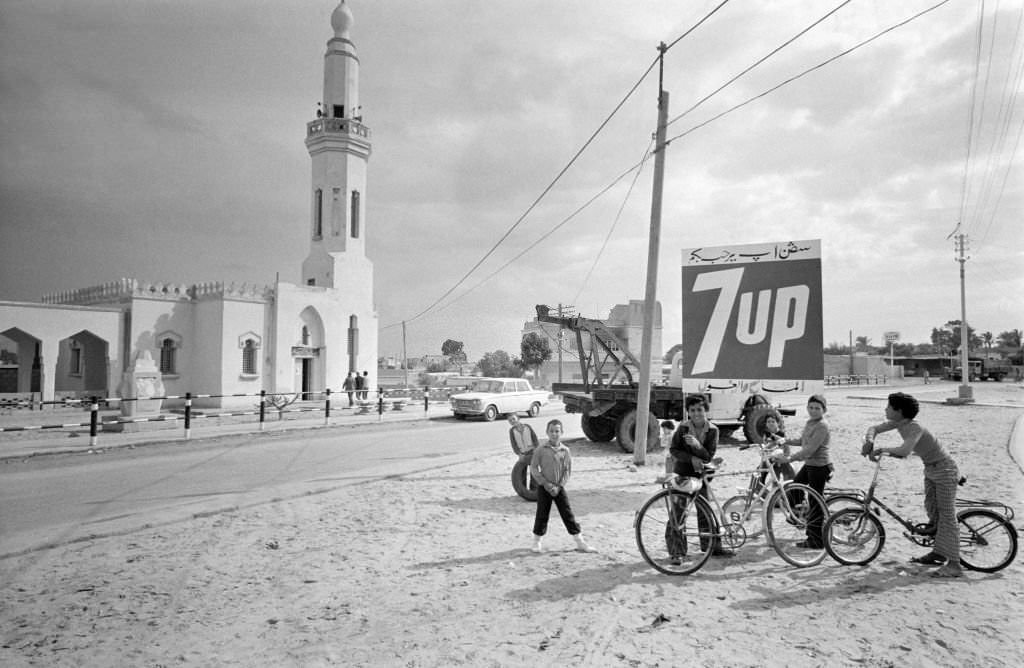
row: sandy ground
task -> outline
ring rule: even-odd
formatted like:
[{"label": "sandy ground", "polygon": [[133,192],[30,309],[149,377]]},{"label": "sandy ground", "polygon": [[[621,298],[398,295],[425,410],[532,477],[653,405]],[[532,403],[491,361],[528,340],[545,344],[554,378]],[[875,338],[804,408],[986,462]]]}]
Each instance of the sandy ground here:
[{"label": "sandy ground", "polygon": [[[0,666],[724,666],[1018,666],[1024,653],[1024,557],[997,574],[970,573],[961,580],[936,580],[907,560],[924,550],[903,539],[897,526],[887,519],[888,541],[879,559],[865,567],[844,567],[830,561],[808,569],[791,568],[757,537],[730,559],[714,559],[693,576],[662,576],[640,559],[631,528],[634,510],[655,490],[663,454],[655,452],[639,470],[615,445],[573,441],[574,475],[568,489],[585,534],[600,553],[579,553],[554,515],[544,555],[528,551],[534,506],[514,495],[508,475],[513,462],[503,425],[495,423],[495,454],[477,461],[143,531],[0,560]],[[1024,478],[1006,448],[1019,409],[925,405],[919,420],[939,436],[969,479],[962,497],[1001,499],[1024,513]],[[845,389],[829,394],[838,487],[866,486],[871,468],[857,454],[864,427],[882,419],[882,401],[846,398]],[[900,510],[923,519],[920,460],[886,461],[879,493]],[[729,469],[739,470],[753,463],[753,455],[724,443],[720,451]],[[720,491],[743,483],[722,477]]]}]

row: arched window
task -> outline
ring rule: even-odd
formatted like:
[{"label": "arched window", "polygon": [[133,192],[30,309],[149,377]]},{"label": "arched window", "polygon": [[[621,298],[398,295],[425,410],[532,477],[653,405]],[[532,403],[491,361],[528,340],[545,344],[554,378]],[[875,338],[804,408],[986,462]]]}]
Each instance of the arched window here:
[{"label": "arched window", "polygon": [[159,354],[159,369],[162,374],[177,374],[177,344],[174,339],[168,337],[161,340]]},{"label": "arched window", "polygon": [[82,348],[77,340],[72,340],[70,347],[70,359],[69,374],[73,376],[81,376],[84,372],[84,365],[82,352]]},{"label": "arched window", "polygon": [[246,339],[242,349],[242,373],[246,375],[256,375],[258,371],[257,363],[258,347],[256,343],[253,339]]},{"label": "arched window", "polygon": [[321,239],[323,234],[323,193],[322,189],[315,189],[314,206],[314,224],[313,235],[314,239]]},{"label": "arched window", "polygon": [[351,235],[354,239],[359,237],[360,221],[360,192],[356,190],[352,190],[351,207]]}]

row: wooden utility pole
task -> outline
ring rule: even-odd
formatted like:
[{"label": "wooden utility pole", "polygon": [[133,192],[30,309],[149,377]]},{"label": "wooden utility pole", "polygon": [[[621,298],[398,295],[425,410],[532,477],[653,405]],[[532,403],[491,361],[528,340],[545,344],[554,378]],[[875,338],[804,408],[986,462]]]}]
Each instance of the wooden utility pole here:
[{"label": "wooden utility pole", "polygon": [[[563,359],[562,354],[562,341],[564,330],[564,328],[560,323],[557,337],[558,355],[558,382],[562,383],[563,379],[562,374],[562,363]],[[567,306],[559,303],[558,308],[558,316],[561,318],[568,314],[569,309],[574,308],[571,306]]]},{"label": "wooden utility pole", "polygon": [[402,324],[403,352],[402,363],[404,371],[404,387],[409,388],[408,379],[408,367],[407,360],[406,337],[406,323],[403,319]]},{"label": "wooden utility pole", "polygon": [[959,264],[961,307],[961,383],[958,393],[958,399],[962,402],[973,402],[973,391],[969,384],[969,344],[968,325],[966,315],[965,280],[965,263],[967,259],[965,255],[966,236],[962,233],[956,237],[959,256],[957,260]]},{"label": "wooden utility pole", "polygon": [[651,389],[651,365],[653,325],[656,308],[656,288],[658,269],[663,184],[669,95],[663,88],[663,65],[666,46],[663,41],[659,46],[659,73],[658,122],[656,131],[654,172],[644,313],[639,375],[639,390],[633,462],[640,466],[646,463],[647,435],[650,421]]}]

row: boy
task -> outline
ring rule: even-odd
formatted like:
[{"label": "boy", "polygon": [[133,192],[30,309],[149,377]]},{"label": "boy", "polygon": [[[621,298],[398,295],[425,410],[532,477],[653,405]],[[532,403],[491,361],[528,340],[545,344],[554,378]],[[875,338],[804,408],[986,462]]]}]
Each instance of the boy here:
[{"label": "boy", "polygon": [[[919,411],[919,403],[913,396],[900,392],[889,394],[885,413],[886,421],[867,430],[862,451],[874,458],[887,454],[897,457],[904,457],[910,454],[917,454],[924,462],[924,502],[930,526],[935,528],[935,540],[933,550],[925,555],[911,559],[913,563],[941,566],[932,575],[936,577],[962,577],[963,573],[959,558],[959,535],[955,503],[959,477],[957,466],[931,433],[914,420]],[[895,429],[904,440],[900,446],[892,448],[881,448],[874,445],[875,435]]]},{"label": "boy", "polygon": [[[826,398],[820,394],[814,394],[808,400],[806,408],[809,417],[798,440],[788,442],[794,445],[799,445],[800,449],[791,455],[782,454],[772,458],[775,463],[782,465],[801,460],[805,463],[793,479],[794,483],[807,485],[823,496],[826,484],[832,474],[833,468],[829,452],[830,432],[828,423],[824,416],[827,410]],[[823,519],[816,505],[812,507],[807,519],[806,540],[797,543],[797,547],[811,549],[822,549],[824,545],[822,534]]]},{"label": "boy", "polygon": [[[687,419],[680,424],[673,437],[669,454],[675,459],[674,473],[681,477],[701,478],[705,464],[710,463],[717,450],[719,434],[717,426],[707,419],[708,403],[705,395],[691,395],[686,398],[685,404]],[[722,548],[716,539],[712,548],[712,556],[730,557],[734,554],[732,550]],[[702,534],[712,531],[712,527],[703,526],[703,522],[699,522],[699,527]],[[708,499],[708,491],[703,484],[698,494]],[[701,550],[706,549],[707,545],[701,545]]]},{"label": "boy", "polygon": [[571,475],[571,454],[567,446],[561,443],[563,428],[561,421],[555,419],[547,422],[546,433],[549,440],[534,450],[531,462],[531,473],[538,486],[537,491],[538,495],[533,534],[533,552],[543,552],[542,539],[546,532],[552,503],[554,503],[568,532],[575,540],[577,550],[583,552],[597,552],[582,538],[580,526],[574,516],[565,487]]},{"label": "boy", "polygon": [[672,456],[669,451],[676,426],[672,420],[664,420],[660,426],[660,445],[665,453],[665,474],[668,475],[673,473],[675,465],[675,460]]},{"label": "boy", "polygon": [[507,420],[510,426],[509,435],[511,446],[516,455],[522,455],[532,452],[538,446],[539,442],[537,437],[533,429],[529,424],[522,422],[516,413],[511,413],[507,415]]}]

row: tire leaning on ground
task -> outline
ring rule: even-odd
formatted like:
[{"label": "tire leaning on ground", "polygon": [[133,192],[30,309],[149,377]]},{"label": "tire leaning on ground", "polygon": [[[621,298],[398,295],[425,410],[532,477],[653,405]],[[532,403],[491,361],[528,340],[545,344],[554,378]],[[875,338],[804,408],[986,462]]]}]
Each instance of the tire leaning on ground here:
[{"label": "tire leaning on ground", "polygon": [[485,420],[489,422],[493,421],[497,418],[498,414],[497,408],[493,405],[488,405],[483,414]]},{"label": "tire leaning on ground", "polygon": [[748,443],[759,443],[761,439],[760,434],[762,428],[767,417],[771,416],[775,417],[780,427],[784,425],[782,416],[773,406],[766,404],[760,404],[750,409],[744,421],[743,428],[744,435]]},{"label": "tire leaning on ground", "polygon": [[541,406],[539,402],[535,402],[530,405],[528,412],[529,417],[536,417],[540,414]]},{"label": "tire leaning on ground", "polygon": [[[636,426],[639,411],[635,409],[623,415],[618,422],[616,429],[616,439],[621,449],[626,452],[631,453],[635,452]],[[653,413],[649,413],[648,418],[646,452],[659,444],[659,423],[657,418]]]},{"label": "tire leaning on ground", "polygon": [[514,465],[511,474],[511,479],[514,490],[520,497],[526,500],[535,502],[538,496],[536,483],[532,477],[530,470],[533,449],[522,454]]},{"label": "tire leaning on ground", "polygon": [[581,416],[581,428],[585,436],[592,442],[609,442],[615,438],[616,434],[616,420],[602,416],[591,416],[584,412]]}]

